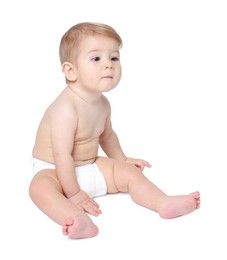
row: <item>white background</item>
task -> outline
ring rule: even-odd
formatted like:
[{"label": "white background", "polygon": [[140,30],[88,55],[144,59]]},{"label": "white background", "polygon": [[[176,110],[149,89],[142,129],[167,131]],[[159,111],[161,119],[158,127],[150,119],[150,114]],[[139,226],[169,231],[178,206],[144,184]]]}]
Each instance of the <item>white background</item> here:
[{"label": "white background", "polygon": [[[227,21],[225,1],[175,1],[144,1],[65,0],[61,1],[9,1],[0,2],[0,121],[0,158],[1,179],[0,198],[1,242],[0,259],[7,259],[132,259],[188,260],[195,259],[227,259],[226,246],[226,180],[227,132],[227,93]],[[128,156],[146,159],[153,165],[152,169],[145,170],[145,174],[166,192],[173,195],[189,193],[195,190],[201,191],[201,209],[187,216],[172,220],[163,220],[155,213],[135,205],[127,195],[117,195],[98,198],[103,214],[94,220],[101,230],[96,238],[84,240],[70,240],[61,234],[61,227],[51,221],[32,204],[28,195],[28,187],[32,176],[30,158],[37,127],[45,109],[66,85],[61,72],[58,51],[61,36],[74,24],[85,21],[102,22],[113,26],[123,38],[123,46],[121,53],[123,72],[122,80],[118,87],[107,95],[112,105],[114,127]]]}]

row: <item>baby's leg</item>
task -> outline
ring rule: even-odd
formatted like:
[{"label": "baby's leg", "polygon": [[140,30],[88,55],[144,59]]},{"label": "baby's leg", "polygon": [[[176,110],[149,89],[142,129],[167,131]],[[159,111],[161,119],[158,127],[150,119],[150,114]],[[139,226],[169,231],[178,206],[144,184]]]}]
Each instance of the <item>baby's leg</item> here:
[{"label": "baby's leg", "polygon": [[124,192],[129,192],[133,201],[142,206],[155,211],[159,213],[162,218],[173,218],[181,216],[189,213],[200,207],[200,196],[199,192],[194,192],[188,195],[168,196],[160,189],[148,179],[143,174],[139,169],[134,166],[130,165],[126,163],[106,158],[98,158],[96,162],[98,166],[103,173],[106,180],[109,193]]},{"label": "baby's leg", "polygon": [[89,216],[82,210],[78,208],[68,199],[63,195],[63,191],[56,177],[54,170],[49,169],[47,170],[43,170],[35,175],[32,181],[29,188],[29,193],[32,200],[41,211],[42,211],[55,222],[62,226],[63,235],[67,235],[71,238],[86,238],[95,236],[98,234],[98,230],[97,226],[93,223]]}]

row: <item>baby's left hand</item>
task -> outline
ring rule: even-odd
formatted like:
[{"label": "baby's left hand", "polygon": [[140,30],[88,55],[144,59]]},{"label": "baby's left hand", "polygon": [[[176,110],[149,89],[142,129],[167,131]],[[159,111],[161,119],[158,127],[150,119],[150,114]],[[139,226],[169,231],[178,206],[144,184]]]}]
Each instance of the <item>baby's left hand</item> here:
[{"label": "baby's left hand", "polygon": [[143,171],[145,167],[151,168],[152,167],[150,163],[144,160],[140,159],[136,159],[127,157],[126,162],[135,166],[141,170],[142,171]]}]

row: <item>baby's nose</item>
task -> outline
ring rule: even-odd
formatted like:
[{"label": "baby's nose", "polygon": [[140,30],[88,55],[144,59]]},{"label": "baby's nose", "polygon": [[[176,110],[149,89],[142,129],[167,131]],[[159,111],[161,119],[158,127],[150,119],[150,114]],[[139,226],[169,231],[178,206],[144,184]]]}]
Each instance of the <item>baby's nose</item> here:
[{"label": "baby's nose", "polygon": [[107,61],[105,65],[105,68],[108,69],[109,68],[110,69],[114,68],[113,67],[112,61]]}]

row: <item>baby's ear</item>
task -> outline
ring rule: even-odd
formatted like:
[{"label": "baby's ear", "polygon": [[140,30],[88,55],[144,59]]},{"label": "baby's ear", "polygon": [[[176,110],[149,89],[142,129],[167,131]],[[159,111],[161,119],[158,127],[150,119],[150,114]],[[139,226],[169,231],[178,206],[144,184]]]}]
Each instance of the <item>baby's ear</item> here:
[{"label": "baby's ear", "polygon": [[64,62],[62,65],[62,71],[67,79],[68,81],[72,81],[72,82],[76,81],[77,77],[76,69],[74,65],[73,64],[68,62]]}]

